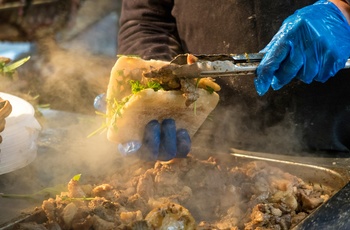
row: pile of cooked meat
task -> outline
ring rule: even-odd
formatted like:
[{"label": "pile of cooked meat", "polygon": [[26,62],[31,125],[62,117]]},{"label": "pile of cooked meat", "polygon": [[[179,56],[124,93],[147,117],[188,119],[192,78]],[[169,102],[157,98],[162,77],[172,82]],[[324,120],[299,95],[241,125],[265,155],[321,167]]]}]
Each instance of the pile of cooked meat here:
[{"label": "pile of cooked meat", "polygon": [[290,229],[331,196],[331,190],[322,185],[310,184],[293,175],[262,161],[247,162],[239,166],[232,160],[211,157],[207,160],[200,160],[190,156],[184,159],[175,159],[168,162],[146,162],[138,161],[120,169],[114,174],[95,184],[84,184],[80,181],[72,179],[68,184],[68,192],[61,193],[55,199],[51,198],[43,202],[42,207],[47,219],[45,223],[36,223],[34,227],[44,227],[48,229],[190,229]]}]

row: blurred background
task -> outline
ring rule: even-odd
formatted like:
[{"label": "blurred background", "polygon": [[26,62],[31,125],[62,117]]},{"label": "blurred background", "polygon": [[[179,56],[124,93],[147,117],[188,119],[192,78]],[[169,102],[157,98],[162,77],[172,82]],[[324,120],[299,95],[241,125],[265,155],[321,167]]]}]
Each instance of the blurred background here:
[{"label": "blurred background", "polygon": [[17,95],[39,105],[47,106],[53,109],[84,113],[94,113],[93,100],[97,95],[106,91],[110,71],[116,60],[117,35],[118,27],[118,17],[122,0],[102,0],[98,1],[88,0],[0,0],[0,55],[15,60],[28,56],[32,58],[19,69],[14,78],[10,79],[1,79],[0,91]]},{"label": "blurred background", "polygon": [[[9,58],[15,61],[30,56],[30,60],[18,68],[13,76],[0,76],[0,92],[13,95],[26,100],[36,109],[36,116],[42,128],[36,144],[35,160],[28,161],[29,151],[14,154],[4,147],[6,142],[13,146],[23,146],[17,137],[10,138],[2,132],[4,140],[0,147],[0,167],[12,167],[13,172],[2,174],[0,169],[0,229],[4,229],[2,224],[18,217],[24,213],[31,213],[36,206],[40,206],[45,196],[35,200],[29,199],[8,199],[1,197],[1,194],[31,194],[46,188],[60,184],[65,184],[75,174],[82,173],[85,179],[106,173],[106,170],[113,170],[118,163],[115,146],[108,142],[105,135],[97,135],[92,138],[86,137],[100,127],[103,120],[102,116],[95,116],[94,100],[97,95],[106,92],[109,79],[110,72],[116,60],[117,34],[121,0],[0,0],[0,56]],[[6,126],[5,132],[11,128]]]}]

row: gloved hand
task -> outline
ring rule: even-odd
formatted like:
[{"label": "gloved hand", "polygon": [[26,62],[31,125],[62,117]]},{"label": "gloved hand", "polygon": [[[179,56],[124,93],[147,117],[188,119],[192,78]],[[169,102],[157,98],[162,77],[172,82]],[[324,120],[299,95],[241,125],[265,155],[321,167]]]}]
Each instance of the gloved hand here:
[{"label": "gloved hand", "polygon": [[138,157],[144,160],[149,161],[159,160],[166,161],[170,160],[174,158],[185,158],[190,151],[191,147],[191,140],[189,135],[186,129],[176,129],[176,125],[174,119],[165,119],[160,123],[156,120],[150,121],[145,127],[145,129],[142,143],[138,143],[137,141],[131,141],[127,143],[117,145],[120,153],[124,155],[128,155],[131,153],[137,152]]},{"label": "gloved hand", "polygon": [[[174,158],[185,158],[191,150],[191,140],[187,130],[185,129],[176,129],[176,122],[172,119],[165,119],[160,123],[156,120],[150,121],[145,127],[145,129],[142,143],[132,140],[126,143],[122,143],[118,145],[118,149],[121,154],[125,156],[137,154],[140,158],[148,161],[161,160],[165,161],[170,160]],[[94,108],[99,111],[104,112],[106,111],[106,103],[105,94],[101,94],[95,97],[94,104]]]},{"label": "gloved hand", "polygon": [[266,54],[257,69],[257,77],[254,81],[257,93],[262,96],[268,91],[270,84],[275,91],[289,83],[294,77],[306,83],[310,83],[314,80],[320,82],[324,82],[337,73],[340,69],[344,67],[347,60],[350,56],[350,27],[346,19],[340,10],[331,2],[325,0],[321,0],[312,5],[302,8],[286,19],[280,29],[270,42],[261,52]]},{"label": "gloved hand", "polygon": [[104,112],[105,114],[107,105],[106,102],[106,94],[104,93],[97,95],[94,100],[94,104],[93,102],[94,107],[97,111]]}]

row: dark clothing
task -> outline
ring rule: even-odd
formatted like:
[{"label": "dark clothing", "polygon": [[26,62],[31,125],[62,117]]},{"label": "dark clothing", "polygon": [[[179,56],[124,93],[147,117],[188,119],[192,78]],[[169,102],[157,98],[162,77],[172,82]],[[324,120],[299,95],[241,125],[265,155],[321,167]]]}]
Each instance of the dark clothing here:
[{"label": "dark clothing", "polygon": [[294,0],[290,1],[262,0],[218,0],[214,1],[196,0],[123,0],[120,22],[121,23],[119,37],[119,54],[136,54],[146,59],[152,58],[169,60],[177,54],[182,53],[192,53],[196,54],[203,53],[233,53],[256,52],[264,48],[281,25],[283,20],[297,9],[301,7],[315,2],[315,0]]},{"label": "dark clothing", "polygon": [[[198,134],[202,143],[209,143],[213,147],[220,146],[226,148],[233,147],[251,149],[260,151],[283,152],[307,150],[326,150],[347,151],[350,147],[350,141],[345,134],[350,133],[350,125],[345,125],[349,107],[347,103],[347,89],[344,85],[345,78],[340,81],[338,75],[324,84],[319,83],[305,84],[298,81],[294,81],[280,90],[276,91],[270,90],[264,97],[259,97],[255,90],[252,77],[234,77],[218,78],[217,82],[223,87],[220,93],[220,103],[213,113],[213,120],[207,121],[202,127]],[[138,55],[145,59],[157,59],[170,60],[179,53],[207,54],[228,53],[243,53],[258,52],[265,47],[277,31],[286,17],[294,13],[298,8],[317,2],[313,0],[290,0],[286,1],[266,0],[173,0],[124,0],[122,7],[118,45],[118,53],[126,55]],[[349,76],[349,71],[341,71],[341,75]],[[203,136],[211,138],[203,141]]]}]

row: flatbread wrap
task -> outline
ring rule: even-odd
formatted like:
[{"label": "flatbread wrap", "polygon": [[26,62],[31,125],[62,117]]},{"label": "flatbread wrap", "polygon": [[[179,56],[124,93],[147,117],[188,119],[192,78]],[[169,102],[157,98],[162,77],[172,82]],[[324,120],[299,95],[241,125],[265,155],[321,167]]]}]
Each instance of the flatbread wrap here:
[{"label": "flatbread wrap", "polygon": [[[120,56],[112,69],[106,95],[107,107],[106,112],[107,136],[108,140],[117,143],[125,143],[131,141],[142,141],[145,125],[150,121],[155,119],[160,122],[164,119],[171,118],[176,121],[176,128],[186,128],[191,138],[216,106],[219,100],[219,95],[215,91],[221,88],[210,79],[151,79],[143,77],[143,73],[169,64],[169,62],[156,60],[144,60],[138,57],[126,56]],[[195,100],[190,99],[192,93],[196,96]],[[194,91],[189,93],[187,90]]]}]

